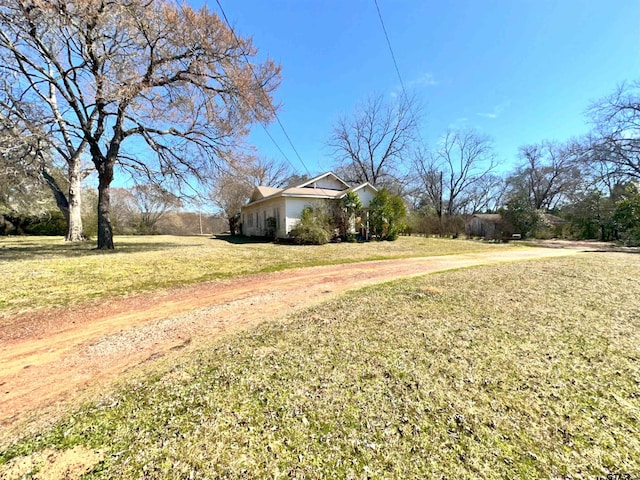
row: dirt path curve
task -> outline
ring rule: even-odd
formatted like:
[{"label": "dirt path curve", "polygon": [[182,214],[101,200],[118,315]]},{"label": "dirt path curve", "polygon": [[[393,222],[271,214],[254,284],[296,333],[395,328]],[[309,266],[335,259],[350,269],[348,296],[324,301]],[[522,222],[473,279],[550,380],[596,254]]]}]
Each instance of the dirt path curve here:
[{"label": "dirt path curve", "polygon": [[458,268],[574,254],[580,249],[521,248],[495,252],[390,260],[298,269],[245,277],[223,282],[211,282],[147,294],[112,299],[96,304],[36,313],[12,319],[9,325],[0,326],[0,440],[7,430],[26,420],[32,420],[57,402],[76,397],[89,386],[102,384],[116,378],[126,370],[189,344],[202,344],[226,333],[248,328],[269,319],[281,317],[296,309],[307,307],[349,290],[396,279]]}]

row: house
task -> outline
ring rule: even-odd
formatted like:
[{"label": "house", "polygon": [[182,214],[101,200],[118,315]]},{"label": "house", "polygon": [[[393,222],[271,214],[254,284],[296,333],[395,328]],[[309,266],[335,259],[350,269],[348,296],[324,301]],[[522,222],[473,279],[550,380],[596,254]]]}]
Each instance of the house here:
[{"label": "house", "polygon": [[473,214],[467,221],[465,227],[465,232],[467,236],[480,237],[487,239],[501,239],[506,235],[510,237],[512,229],[510,227],[500,214]]},{"label": "house", "polygon": [[358,195],[365,213],[371,201],[377,193],[377,189],[368,183],[352,187],[332,172],[327,172],[293,187],[281,188],[276,188],[265,186],[257,186],[252,193],[249,203],[242,207],[240,219],[241,225],[241,234],[248,236],[274,236],[278,238],[286,238],[300,220],[303,210],[307,207],[314,207],[325,206],[331,208],[336,205],[349,192],[353,192]]}]

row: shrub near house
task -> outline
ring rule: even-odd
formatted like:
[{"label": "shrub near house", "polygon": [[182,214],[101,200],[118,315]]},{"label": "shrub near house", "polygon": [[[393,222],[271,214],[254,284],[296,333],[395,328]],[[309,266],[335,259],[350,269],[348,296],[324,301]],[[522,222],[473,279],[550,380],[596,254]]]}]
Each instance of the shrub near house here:
[{"label": "shrub near house", "polygon": [[328,213],[322,208],[314,208],[308,207],[303,210],[300,220],[296,226],[291,230],[290,235],[295,239],[296,243],[303,244],[310,244],[319,245],[328,243],[332,238],[334,229],[332,219]]}]

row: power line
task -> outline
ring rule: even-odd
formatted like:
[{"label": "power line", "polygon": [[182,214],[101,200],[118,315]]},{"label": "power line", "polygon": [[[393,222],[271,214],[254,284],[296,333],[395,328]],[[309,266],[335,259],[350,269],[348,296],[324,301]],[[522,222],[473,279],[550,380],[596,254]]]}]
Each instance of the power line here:
[{"label": "power line", "polygon": [[[259,122],[265,132],[289,165],[296,171],[296,168],[273,137],[269,132],[263,122]],[[235,35],[232,28],[230,27],[231,30],[237,43],[239,44],[238,38]],[[248,64],[252,70],[254,77],[256,77],[255,73],[252,68],[251,64]],[[195,27],[202,35],[202,33],[197,26]],[[218,3],[222,11],[222,6]],[[246,61],[246,54],[245,56],[244,56]],[[261,84],[260,86],[261,90],[262,88]],[[307,171],[309,173],[308,168]],[[226,14],[225,19],[226,21]],[[224,16],[224,11],[223,14]],[[306,165],[305,168],[306,170]]]},{"label": "power line", "polygon": [[294,169],[295,171],[295,167],[293,164],[276,141],[273,137],[269,132],[265,125],[261,122],[260,124],[267,135],[285,159]]},{"label": "power line", "polygon": [[[298,159],[309,175],[311,175],[311,173],[299,154],[280,119],[273,105],[269,102],[269,106],[281,129]],[[239,48],[240,46],[240,42],[233,28],[230,23],[222,6],[220,0],[215,0],[227,25],[231,31],[234,38]],[[242,54],[256,81],[265,95],[267,95],[253,67],[246,54],[243,52]],[[268,132],[265,125],[261,123],[265,131],[269,137],[274,143],[278,149],[289,163],[293,166],[282,150],[277,144],[273,138]]]},{"label": "power line", "polygon": [[391,44],[385,25],[383,19],[377,0],[374,1],[380,21],[386,40],[389,49],[395,68],[405,99],[409,99],[408,98],[398,65]]},{"label": "power line", "polygon": [[[407,103],[409,108],[415,112],[414,107],[408,97],[396,59],[394,52],[391,45],[390,39],[385,26],[379,5],[377,0],[374,1],[382,29],[384,33],[386,40],[395,68],[400,83],[404,98]],[[421,133],[419,129],[416,129],[417,135],[421,144],[423,142]]]}]

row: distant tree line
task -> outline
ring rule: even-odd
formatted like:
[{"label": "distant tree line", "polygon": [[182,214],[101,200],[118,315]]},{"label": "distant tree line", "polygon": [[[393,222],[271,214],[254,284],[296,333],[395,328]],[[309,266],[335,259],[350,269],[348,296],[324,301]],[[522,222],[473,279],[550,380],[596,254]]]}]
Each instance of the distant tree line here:
[{"label": "distant tree line", "polygon": [[[420,112],[414,99],[403,97],[390,106],[379,97],[367,100],[349,117],[338,121],[328,142],[334,153],[338,173],[355,182],[368,181],[378,188],[385,188],[403,197],[409,211],[404,232],[455,237],[463,233],[466,220],[473,213],[500,213],[513,231],[525,237],[554,236],[577,239],[617,240],[630,244],[640,244],[640,81],[622,84],[610,95],[588,106],[587,116],[593,127],[591,133],[585,137],[556,141],[541,139],[538,144],[520,146],[514,168],[509,172],[499,174],[492,139],[474,130],[454,130],[445,132],[434,147],[422,145],[416,131]],[[561,220],[550,226],[548,218],[557,218]]]}]

